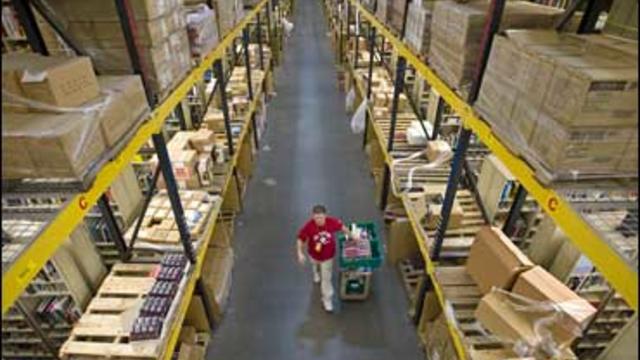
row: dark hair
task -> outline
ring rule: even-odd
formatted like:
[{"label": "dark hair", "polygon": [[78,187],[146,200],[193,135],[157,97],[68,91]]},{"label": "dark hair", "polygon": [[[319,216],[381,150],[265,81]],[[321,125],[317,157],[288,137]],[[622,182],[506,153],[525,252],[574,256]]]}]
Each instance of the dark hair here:
[{"label": "dark hair", "polygon": [[326,208],[324,205],[316,204],[318,205],[314,205],[312,210],[313,214],[326,214],[327,212]]}]

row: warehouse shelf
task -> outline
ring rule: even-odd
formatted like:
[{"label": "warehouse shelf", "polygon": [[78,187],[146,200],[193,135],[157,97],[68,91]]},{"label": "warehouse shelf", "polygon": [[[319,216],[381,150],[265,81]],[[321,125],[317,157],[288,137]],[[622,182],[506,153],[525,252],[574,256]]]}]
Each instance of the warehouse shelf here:
[{"label": "warehouse shelf", "polygon": [[[619,226],[621,220],[627,215],[628,233],[637,233],[637,214],[616,210],[637,209],[637,197],[631,190],[634,181],[606,180],[588,183],[554,184],[554,189],[539,181],[534,170],[505,146],[491,129],[457,93],[452,90],[413,52],[373,15],[356,0],[348,0],[361,15],[361,24],[364,19],[378,31],[376,35],[382,37],[392,45],[398,55],[403,57],[449,105],[462,121],[464,127],[471,130],[487,148],[501,160],[528,192],[527,201],[534,200],[559,226],[583,254],[587,256],[613,287],[633,309],[637,311],[637,251],[636,236],[626,236]],[[412,208],[411,200],[405,195],[401,195],[400,200],[406,212],[425,265],[425,270],[441,307],[448,310],[448,302],[435,276],[437,263],[431,260],[429,245],[433,235],[424,229]],[[383,164],[394,171],[394,159],[406,156],[407,152],[403,144],[402,151],[394,146],[391,152],[387,151],[387,133],[373,115],[371,106],[367,106],[369,120],[366,126],[371,130],[380,150]],[[344,65],[355,86],[357,98],[366,99],[365,73],[355,69],[348,57]],[[455,320],[447,316],[447,326],[457,354],[461,358],[467,358],[463,335],[455,324]],[[342,53],[346,52],[344,44],[340,43],[347,29],[332,16],[328,16],[336,44]],[[599,194],[595,198],[586,200],[584,195]],[[448,174],[435,181],[446,183]],[[325,13],[330,14],[329,9],[325,7]]]},{"label": "warehouse shelf", "polygon": [[[444,100],[462,120],[464,127],[470,129],[505,165],[517,180],[538,203],[543,210],[548,214],[571,240],[576,247],[591,260],[594,265],[624,298],[635,311],[638,307],[638,281],[637,266],[618,251],[611,242],[610,237],[604,234],[578,210],[564,194],[549,186],[542,183],[536,176],[536,172],[522,159],[510,150],[472,108],[453,90],[440,79],[429,66],[425,63],[359,2],[355,0],[349,0],[352,6],[356,8],[363,19],[376,28],[379,34],[391,43],[398,55],[403,57],[428,84],[439,93]],[[429,274],[433,272],[434,267],[429,258],[427,248],[422,248]],[[384,156],[387,164],[391,163],[391,156],[385,152]],[[379,136],[379,131],[374,124],[374,129]],[[424,238],[418,243],[425,244]],[[411,225],[416,225],[415,218]]]},{"label": "warehouse shelf", "polygon": [[[242,35],[242,31],[257,14],[268,4],[268,0],[262,0],[236,25],[202,61],[198,66],[194,68],[167,98],[154,109],[148,119],[140,126],[131,139],[118,154],[98,171],[92,184],[88,190],[73,194],[42,230],[7,268],[3,267],[2,284],[2,314],[6,312],[46,262],[82,220],[105,192],[124,168],[128,164],[134,159],[138,151],[150,139],[152,134],[157,133],[175,108],[185,98],[192,87],[196,85],[216,60],[222,59],[227,48],[232,45],[234,39]],[[238,157],[234,157],[230,166],[234,167]]]}]

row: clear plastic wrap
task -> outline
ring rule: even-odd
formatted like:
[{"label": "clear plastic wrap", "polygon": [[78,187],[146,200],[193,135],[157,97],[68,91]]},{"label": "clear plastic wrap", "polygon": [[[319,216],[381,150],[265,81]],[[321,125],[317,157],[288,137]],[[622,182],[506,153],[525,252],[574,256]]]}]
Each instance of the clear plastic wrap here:
[{"label": "clear plastic wrap", "polygon": [[108,149],[116,145],[127,132],[131,130],[148,111],[148,107],[140,79],[136,76],[106,76],[98,78],[101,89],[101,96],[78,107],[59,107],[26,98],[3,89],[3,104],[11,108],[19,107],[28,111],[20,112],[3,111],[2,177],[6,179],[27,178],[81,178],[93,164],[100,160],[102,154]]},{"label": "clear plastic wrap", "polygon": [[209,53],[218,43],[218,30],[216,26],[216,13],[205,4],[201,4],[188,10],[186,16],[187,28],[191,49],[192,57],[201,58]]},{"label": "clear plastic wrap", "polygon": [[366,114],[368,102],[365,98],[360,104],[352,117],[350,124],[351,125],[351,129],[354,134],[359,134],[363,132],[365,128],[366,124]]},{"label": "clear plastic wrap", "polygon": [[582,333],[582,329],[571,322],[566,321],[566,311],[573,306],[580,307],[582,303],[574,304],[571,300],[558,303],[549,301],[537,301],[518,294],[494,287],[490,292],[484,296],[475,312],[477,318],[483,326],[504,343],[512,346],[513,351],[522,357],[532,357],[536,359],[576,359],[570,349],[571,341]]},{"label": "clear plastic wrap", "polygon": [[593,40],[588,36],[562,35],[549,31],[506,31],[506,36],[496,36],[475,109],[491,124],[494,131],[509,147],[527,160],[548,180],[579,179],[592,176],[632,176],[637,173],[637,155],[631,151],[637,149],[637,57],[627,51],[624,45],[601,36]]}]

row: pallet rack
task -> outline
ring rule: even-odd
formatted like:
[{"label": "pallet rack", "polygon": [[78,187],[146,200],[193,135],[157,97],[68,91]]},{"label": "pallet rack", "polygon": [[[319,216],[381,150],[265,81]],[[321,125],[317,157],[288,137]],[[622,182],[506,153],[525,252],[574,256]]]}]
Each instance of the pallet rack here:
[{"label": "pallet rack", "polygon": [[[472,135],[481,141],[510,171],[519,185],[505,222],[507,227],[512,226],[526,201],[529,197],[561,228],[571,241],[591,262],[611,286],[628,305],[633,312],[638,310],[638,293],[637,255],[627,256],[614,242],[613,232],[598,225],[589,215],[606,208],[637,208],[637,195],[632,191],[635,180],[628,182],[607,180],[570,184],[550,184],[538,175],[531,166],[510,149],[481,117],[472,109],[473,97],[466,101],[440,79],[426,63],[402,42],[402,31],[399,37],[375,17],[375,1],[372,12],[356,0],[338,2],[337,14],[328,6],[324,7],[333,31],[340,64],[345,58],[345,46],[352,36],[350,29],[354,12],[359,15],[359,24],[366,23],[367,33],[354,36],[366,36],[372,60],[377,38],[384,43],[390,43],[398,57],[395,72],[394,96],[389,129],[383,129],[373,116],[371,106],[367,107],[367,124],[365,128],[365,145],[369,137],[379,152],[378,156],[384,167],[381,203],[383,210],[389,197],[389,178],[397,153],[394,143],[396,137],[395,132],[400,123],[397,117],[397,106],[398,98],[404,87],[405,71],[409,66],[439,94],[438,107],[446,103],[462,121],[462,128],[458,138],[453,162],[448,175],[442,220],[435,234],[426,234],[410,204],[410,199],[404,194],[399,199],[406,212],[425,265],[425,280],[419,290],[418,299],[422,299],[428,291],[434,291],[441,307],[445,308],[445,295],[436,275],[437,265],[442,262],[442,250],[454,197],[458,194],[457,187],[463,174],[464,162]],[[370,79],[373,67],[372,61],[368,64],[368,75],[359,76],[355,65],[347,61],[345,65],[346,71],[354,81],[359,99],[371,99],[371,82],[359,78]],[[486,29],[483,56],[485,65],[490,45],[487,41],[497,29],[505,1],[493,0],[489,11]],[[447,326],[457,354],[460,359],[468,358],[461,336],[454,324],[456,319],[448,318]],[[579,27],[580,32],[590,32],[594,27],[599,10],[590,3]],[[588,191],[607,193],[607,198],[582,199]],[[566,12],[566,20],[576,11],[574,6]],[[416,323],[418,323],[422,305],[418,304]],[[621,201],[615,198],[615,192],[622,193]],[[437,129],[431,138],[427,132],[427,138],[434,139],[437,135]],[[476,77],[476,92],[480,82]],[[637,214],[634,221],[637,232]]]},{"label": "pallet rack", "polygon": [[[156,102],[157,94],[152,94],[144,81],[147,97],[152,108],[151,114],[135,131],[118,152],[101,167],[89,183],[81,184],[30,182],[18,184],[3,184],[4,189],[16,194],[55,194],[57,204],[40,216],[44,224],[36,234],[3,269],[2,290],[2,314],[6,313],[33,279],[74,229],[97,204],[111,234],[121,259],[126,262],[131,258],[133,246],[125,242],[105,193],[128,163],[140,162],[139,151],[152,140],[160,162],[153,174],[139,221],[143,217],[160,174],[164,177],[174,215],[180,231],[181,247],[191,265],[184,286],[184,294],[177,304],[173,320],[165,325],[166,335],[162,358],[170,359],[173,354],[187,309],[195,290],[202,297],[210,326],[214,326],[211,302],[207,297],[200,278],[205,254],[219,219],[228,219],[229,210],[235,212],[240,210],[244,184],[241,184],[241,176],[248,180],[254,149],[259,149],[255,115],[264,104],[273,66],[278,60],[282,42],[281,20],[284,4],[276,5],[279,1],[261,0],[221,39],[216,47],[200,61],[164,99]],[[215,188],[211,192],[219,194],[221,200],[216,202],[201,240],[195,249],[192,243],[185,222],[182,206],[162,131],[164,123],[174,112],[182,128],[184,115],[182,103],[203,80],[204,76],[213,73],[216,80],[205,106],[206,111],[215,95],[219,96],[224,118],[228,159],[219,169]],[[229,52],[232,47],[232,58],[237,61],[242,56],[242,66],[246,68],[249,106],[241,119],[232,121],[229,114],[226,91],[228,77],[223,71],[222,61]],[[135,38],[135,25],[128,0],[115,0],[121,24],[135,73],[145,78],[144,68],[141,63]],[[31,47],[36,52],[47,54],[34,19],[31,6],[28,1],[14,1]],[[252,86],[251,56],[248,50],[251,25],[256,28],[259,59],[256,65],[265,74],[256,86]],[[271,61],[265,61],[263,53],[264,38],[272,52]],[[239,131],[232,134],[232,125]],[[266,37],[260,33],[266,28]]]}]

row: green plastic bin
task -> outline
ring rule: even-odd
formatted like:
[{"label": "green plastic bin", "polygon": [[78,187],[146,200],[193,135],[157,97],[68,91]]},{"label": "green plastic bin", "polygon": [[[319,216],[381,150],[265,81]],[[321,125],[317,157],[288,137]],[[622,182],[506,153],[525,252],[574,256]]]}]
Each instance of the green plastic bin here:
[{"label": "green plastic bin", "polygon": [[[382,263],[382,255],[381,242],[376,224],[372,222],[354,222],[360,228],[364,228],[370,234],[371,250],[371,257],[359,257],[346,259],[342,257],[342,251],[344,244],[347,239],[344,233],[338,233],[338,244],[339,264],[340,270],[356,270],[364,268],[374,269],[379,267]],[[351,228],[351,223],[346,226]]]}]

